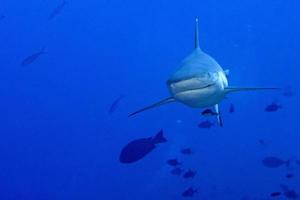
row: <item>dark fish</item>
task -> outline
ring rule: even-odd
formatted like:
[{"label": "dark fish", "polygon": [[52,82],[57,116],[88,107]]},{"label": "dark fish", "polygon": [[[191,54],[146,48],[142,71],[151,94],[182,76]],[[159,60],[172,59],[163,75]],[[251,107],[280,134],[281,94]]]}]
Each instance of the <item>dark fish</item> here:
[{"label": "dark fish", "polygon": [[121,163],[132,163],[137,161],[141,159],[151,152],[153,150],[156,148],[156,144],[163,143],[165,143],[167,141],[164,137],[163,134],[163,130],[160,130],[157,134],[156,136],[148,138],[137,139],[137,140],[132,141],[125,146],[122,150],[119,158]]},{"label": "dark fish", "polygon": [[185,190],[182,194],[183,197],[193,197],[196,192],[197,192],[197,190],[192,188],[193,187],[189,187],[189,188]]},{"label": "dark fish", "polygon": [[296,199],[300,196],[295,192],[297,191],[290,189],[289,188],[288,186],[284,184],[280,184],[280,186],[283,191],[284,196],[288,198],[289,199]]},{"label": "dark fish", "polygon": [[264,139],[260,139],[258,140],[259,144],[265,146],[266,144],[266,143]]},{"label": "dark fish", "polygon": [[109,109],[109,113],[111,114],[117,110],[119,106],[121,101],[124,97],[124,95],[120,95],[118,98],[113,101]]},{"label": "dark fish", "polygon": [[64,0],[64,1],[55,8],[53,10],[50,15],[49,14],[48,20],[52,20],[53,19],[61,13],[66,5],[67,5],[67,1]]},{"label": "dark fish", "polygon": [[267,167],[271,168],[275,168],[279,167],[283,165],[289,166],[290,162],[289,160],[287,161],[285,161],[279,158],[270,156],[271,157],[266,157],[262,160],[262,164]]},{"label": "dark fish", "polygon": [[281,192],[274,192],[269,195],[272,197],[277,197],[281,195]]},{"label": "dark fish", "polygon": [[171,174],[176,175],[181,175],[182,174],[184,170],[178,167],[175,168],[171,170]]},{"label": "dark fish", "polygon": [[234,113],[235,112],[235,108],[233,104],[230,104],[229,111],[229,113]]},{"label": "dark fish", "polygon": [[215,116],[219,114],[215,112],[210,109],[208,109],[204,110],[201,114],[204,116]]},{"label": "dark fish", "polygon": [[286,174],[286,178],[293,178],[294,176],[295,175],[291,173],[287,173],[289,174]]},{"label": "dark fish", "polygon": [[287,86],[285,89],[284,87],[283,96],[287,97],[291,97],[294,96],[293,90],[292,90],[291,86]]},{"label": "dark fish", "polygon": [[285,192],[284,191],[284,195],[289,199],[297,199],[299,196],[296,192],[295,190],[289,190]]},{"label": "dark fish", "polygon": [[177,166],[183,164],[179,162],[178,163],[178,159],[169,159],[168,161],[167,159],[167,164],[171,166]]},{"label": "dark fish", "polygon": [[37,60],[42,54],[45,54],[44,47],[42,50],[27,57],[21,62],[21,66],[26,66],[31,64]]},{"label": "dark fish", "polygon": [[215,123],[210,122],[212,121],[207,120],[205,121],[204,121],[198,124],[198,127],[201,128],[209,129],[210,128],[215,125],[213,124]]},{"label": "dark fish", "polygon": [[181,153],[185,155],[189,155],[193,154],[193,153],[191,149],[192,148],[185,148],[181,150]]},{"label": "dark fish", "polygon": [[188,170],[188,171],[184,173],[183,178],[187,178],[185,179],[190,178],[194,178],[197,172],[196,171]]},{"label": "dark fish", "polygon": [[275,112],[279,110],[281,107],[282,109],[282,106],[274,102],[273,103],[265,107],[265,111],[268,112]]}]

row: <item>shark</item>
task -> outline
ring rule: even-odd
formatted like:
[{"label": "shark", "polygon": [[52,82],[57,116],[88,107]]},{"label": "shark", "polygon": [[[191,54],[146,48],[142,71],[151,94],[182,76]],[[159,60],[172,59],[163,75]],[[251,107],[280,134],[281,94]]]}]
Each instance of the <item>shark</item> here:
[{"label": "shark", "polygon": [[269,87],[235,87],[229,86],[228,80],[229,70],[224,70],[215,59],[206,53],[200,48],[199,41],[199,37],[198,18],[195,19],[194,49],[189,55],[185,57],[178,68],[169,78],[166,83],[170,94],[169,97],[131,113],[129,116],[135,115],[144,111],[174,102],[179,102],[192,108],[214,108],[219,126],[223,126],[223,122],[220,111],[219,106],[220,103],[229,93],[245,91],[268,90],[274,90],[279,88]]}]

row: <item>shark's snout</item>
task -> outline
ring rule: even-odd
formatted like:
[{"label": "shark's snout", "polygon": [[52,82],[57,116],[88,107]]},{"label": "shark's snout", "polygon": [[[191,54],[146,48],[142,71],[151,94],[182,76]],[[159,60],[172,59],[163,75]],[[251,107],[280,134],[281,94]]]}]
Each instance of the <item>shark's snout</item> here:
[{"label": "shark's snout", "polygon": [[182,81],[169,82],[169,86],[170,92],[174,95],[184,92],[188,91],[206,89],[214,85],[214,83],[212,82],[205,81],[198,78],[189,78],[191,79],[181,80]]},{"label": "shark's snout", "polygon": [[224,97],[224,86],[219,78],[210,75],[206,77],[195,77],[183,80],[178,81],[168,82],[169,89],[171,94],[176,100],[185,104],[192,107],[205,107],[210,106],[215,104]]}]

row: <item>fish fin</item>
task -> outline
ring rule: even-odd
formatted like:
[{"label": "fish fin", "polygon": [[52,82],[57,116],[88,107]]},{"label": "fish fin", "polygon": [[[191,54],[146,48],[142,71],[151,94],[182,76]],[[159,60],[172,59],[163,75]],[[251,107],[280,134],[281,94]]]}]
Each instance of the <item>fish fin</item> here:
[{"label": "fish fin", "polygon": [[167,140],[163,135],[163,130],[160,130],[152,140],[154,144],[163,143],[167,142]]},{"label": "fish fin", "polygon": [[219,127],[223,127],[223,122],[220,111],[219,110],[219,104],[215,104],[214,108],[216,113],[217,113],[216,118],[217,116],[218,124],[221,126]]},{"label": "fish fin", "polygon": [[176,100],[172,97],[170,97],[165,99],[164,99],[160,101],[149,106],[145,107],[130,114],[129,117],[130,117],[137,114],[150,109],[161,106],[162,105],[173,102]]},{"label": "fish fin", "polygon": [[247,91],[265,90],[276,90],[281,88],[269,87],[225,87],[225,89],[224,89],[226,93],[234,92]]},{"label": "fish fin", "polygon": [[196,18],[195,21],[195,31],[194,35],[195,33],[194,38],[195,36],[194,41],[194,45],[196,49],[200,49],[199,42],[199,33],[198,22],[198,18]]}]

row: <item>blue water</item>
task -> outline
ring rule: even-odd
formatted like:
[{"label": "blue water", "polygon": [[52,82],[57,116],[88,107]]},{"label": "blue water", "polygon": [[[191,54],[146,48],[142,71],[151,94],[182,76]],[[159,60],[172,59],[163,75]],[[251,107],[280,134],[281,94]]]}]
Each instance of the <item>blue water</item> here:
[{"label": "blue water", "polygon": [[[209,1],[172,1],[158,0],[154,1],[102,0],[68,0],[68,3],[54,19],[48,20],[49,16],[62,0],[28,0],[24,1],[10,0],[0,0],[0,14],[5,16],[0,22],[0,89],[1,93],[0,114],[0,200],[60,200],[64,199],[117,200],[185,199],[181,193],[191,185],[199,191],[191,199],[222,200],[251,200],[269,199],[271,192],[282,191],[279,184],[285,184],[300,193],[300,166],[292,162],[290,167],[283,166],[273,169],[263,166],[261,160],[267,156],[275,156],[286,160],[300,159],[299,96],[300,36],[300,2],[295,0]],[[195,17],[199,17],[200,45],[203,50],[215,58],[224,69],[230,69],[229,84],[233,86],[259,86],[282,87],[291,86],[294,92],[292,97],[283,96],[282,91],[248,92],[231,94],[221,104],[224,127],[215,126],[208,130],[198,128],[197,124],[206,119],[200,114],[201,110],[189,108],[179,103],[175,103],[151,110],[131,118],[126,117],[130,112],[169,96],[165,82],[183,58],[193,50],[194,23]],[[143,159],[133,164],[124,165],[119,162],[120,150],[131,140],[154,136],[161,128],[169,142],[160,145]],[[171,167],[165,161],[171,158],[182,160],[184,168],[198,170],[195,179],[187,180],[170,174]],[[47,52],[27,66],[19,65],[25,58],[43,49]],[[274,101],[282,105],[282,109],[271,113],[265,112],[264,108]],[[109,115],[110,106],[120,95],[124,95],[115,111]],[[190,156],[181,155],[180,149],[191,147],[195,153]],[[236,112],[232,114],[228,113],[230,103],[235,104]],[[285,173],[293,173],[295,178],[287,179]],[[258,140],[264,140],[266,144],[262,146]],[[276,199],[286,199],[282,196]]]}]

